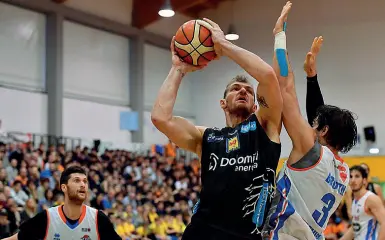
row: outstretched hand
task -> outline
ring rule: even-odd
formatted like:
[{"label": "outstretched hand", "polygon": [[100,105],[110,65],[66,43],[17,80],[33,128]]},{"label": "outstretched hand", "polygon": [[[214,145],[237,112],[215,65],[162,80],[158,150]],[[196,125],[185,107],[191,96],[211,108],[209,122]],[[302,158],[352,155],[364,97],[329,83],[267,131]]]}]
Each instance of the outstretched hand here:
[{"label": "outstretched hand", "polygon": [[322,46],[323,42],[323,37],[321,36],[314,38],[310,51],[310,52],[307,53],[306,58],[304,62],[304,70],[306,73],[308,78],[309,77],[313,77],[317,74],[316,63],[316,58]]},{"label": "outstretched hand", "polygon": [[224,41],[227,41],[224,33],[218,24],[211,20],[206,18],[203,18],[203,20],[198,20],[198,23],[210,30],[211,34],[211,37],[214,44],[214,49],[216,53],[217,57],[214,59],[218,59],[221,55],[222,57],[222,50],[221,46]]},{"label": "outstretched hand", "polygon": [[273,30],[273,34],[275,35],[280,32],[283,31],[284,31],[284,25],[287,20],[287,18],[292,6],[292,3],[289,1],[288,1],[283,8],[280,16],[277,21],[275,26]]},{"label": "outstretched hand", "polygon": [[172,66],[177,67],[179,70],[184,75],[189,72],[193,72],[197,70],[200,70],[207,66],[207,65],[196,66],[183,62],[183,61],[177,54],[175,50],[175,35],[172,39],[171,43],[170,48],[172,55]]}]

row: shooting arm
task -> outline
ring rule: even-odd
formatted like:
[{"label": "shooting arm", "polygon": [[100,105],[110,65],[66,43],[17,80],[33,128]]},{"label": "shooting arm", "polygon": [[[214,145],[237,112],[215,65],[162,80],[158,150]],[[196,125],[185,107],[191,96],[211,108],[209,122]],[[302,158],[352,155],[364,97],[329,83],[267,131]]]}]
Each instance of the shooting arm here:
[{"label": "shooting arm", "polygon": [[178,67],[172,67],[166,79],[160,89],[151,114],[151,119],[155,127],[164,134],[179,147],[194,152],[200,156],[201,152],[201,146],[202,136],[205,128],[201,127],[197,127],[187,120],[181,117],[173,116],[173,110],[180,84],[184,75]]},{"label": "shooting arm", "polygon": [[324,105],[324,101],[318,81],[317,76],[317,74],[313,76],[307,76],[307,83],[306,104],[306,110],[309,124],[312,125],[316,116],[316,112],[318,108],[319,107],[323,105]]},{"label": "shooting arm", "polygon": [[[285,55],[288,71],[287,76],[282,76],[281,73],[277,58],[277,53],[278,52],[274,51],[273,62],[273,67],[276,73],[278,78],[282,96],[283,100],[283,122],[288,134],[292,141],[293,145],[293,149],[291,153],[288,162],[290,166],[295,163],[303,157],[314,145],[316,137],[314,132],[310,125],[306,121],[301,114],[299,105],[295,89],[294,75],[289,62],[287,51]],[[284,40],[286,43],[286,36]]]},{"label": "shooting arm", "polygon": [[237,46],[228,41],[224,41],[222,44],[223,55],[227,56],[235,62],[246,71],[254,78],[258,81],[257,99],[260,107],[260,112],[262,119],[268,123],[268,125],[280,130],[281,122],[282,104],[283,106],[282,98],[277,78],[272,67],[264,61],[258,56],[251,52]]}]

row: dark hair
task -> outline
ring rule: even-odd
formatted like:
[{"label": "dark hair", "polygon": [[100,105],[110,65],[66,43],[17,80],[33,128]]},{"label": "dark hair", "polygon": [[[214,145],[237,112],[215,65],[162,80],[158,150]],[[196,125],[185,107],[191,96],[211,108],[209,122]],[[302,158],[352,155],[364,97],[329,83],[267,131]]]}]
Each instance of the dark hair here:
[{"label": "dark hair", "polygon": [[356,118],[353,116],[354,114],[348,110],[339,108],[335,106],[327,105],[323,105],[317,109],[316,118],[315,118],[318,125],[316,130],[320,131],[326,126],[328,126],[328,131],[325,137],[327,144],[339,151],[343,153],[350,151],[357,142],[357,127],[355,122]]},{"label": "dark hair", "polygon": [[229,90],[229,88],[232,84],[236,82],[245,83],[252,85],[246,76],[242,75],[238,75],[234,77],[226,86],[224,93],[223,98],[226,98],[227,94]]},{"label": "dark hair", "polygon": [[79,166],[75,166],[77,165],[66,168],[62,173],[60,179],[60,185],[65,184],[67,184],[69,179],[70,179],[71,175],[72,174],[76,173],[83,174],[87,176],[85,169]]},{"label": "dark hair", "polygon": [[361,166],[359,165],[355,165],[350,168],[350,172],[354,171],[353,170],[357,171],[361,173],[362,178],[367,179],[368,177],[367,171]]},{"label": "dark hair", "polygon": [[22,182],[19,180],[15,180],[12,185],[13,186],[17,185],[18,184],[22,185]]}]

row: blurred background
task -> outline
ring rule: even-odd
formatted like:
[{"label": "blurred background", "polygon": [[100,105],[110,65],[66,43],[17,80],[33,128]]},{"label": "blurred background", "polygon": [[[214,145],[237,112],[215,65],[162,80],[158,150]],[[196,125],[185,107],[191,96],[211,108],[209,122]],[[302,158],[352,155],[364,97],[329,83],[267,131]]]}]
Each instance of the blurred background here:
[{"label": "blurred background", "polygon": [[[171,38],[183,23],[192,19],[207,17],[218,23],[234,43],[257,54],[268,62],[272,63],[273,38],[272,29],[286,1],[216,0],[0,0],[0,153],[0,238],[16,232],[21,223],[46,208],[62,203],[63,199],[58,183],[60,172],[69,164],[78,164],[88,167],[90,180],[90,197],[87,203],[108,213],[121,237],[129,239],[178,239],[190,220],[192,208],[199,198],[200,184],[200,165],[195,155],[179,149],[153,126],[150,119],[150,112],[158,91],[171,66],[169,46]],[[365,163],[370,167],[370,179],[385,188],[385,145],[384,76],[385,66],[382,28],[385,22],[385,1],[327,0],[315,1],[295,0],[288,22],[287,35],[290,58],[296,77],[296,86],[302,112],[305,118],[306,76],[301,67],[314,37],[324,36],[324,45],[318,58],[318,77],[326,103],[353,110],[358,116],[359,137],[357,146],[342,158],[350,165]],[[223,127],[225,123],[219,100],[228,81],[236,74],[247,74],[230,60],[224,58],[211,64],[205,70],[188,75],[181,84],[174,113],[198,125]],[[344,231],[349,224],[349,217],[343,203],[327,228],[328,238],[333,239]],[[282,131],[282,161],[287,157],[292,146],[287,134]]]}]

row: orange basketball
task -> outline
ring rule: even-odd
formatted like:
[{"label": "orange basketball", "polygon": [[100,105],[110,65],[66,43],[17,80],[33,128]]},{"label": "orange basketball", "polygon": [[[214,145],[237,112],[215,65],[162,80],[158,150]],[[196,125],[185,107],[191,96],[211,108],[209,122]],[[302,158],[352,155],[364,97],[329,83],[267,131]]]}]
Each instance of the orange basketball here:
[{"label": "orange basketball", "polygon": [[181,26],[176,33],[175,38],[175,50],[177,54],[184,62],[197,66],[205,65],[216,57],[216,54],[214,50],[214,44],[212,40],[210,30],[205,27],[195,20],[190,20]]}]

